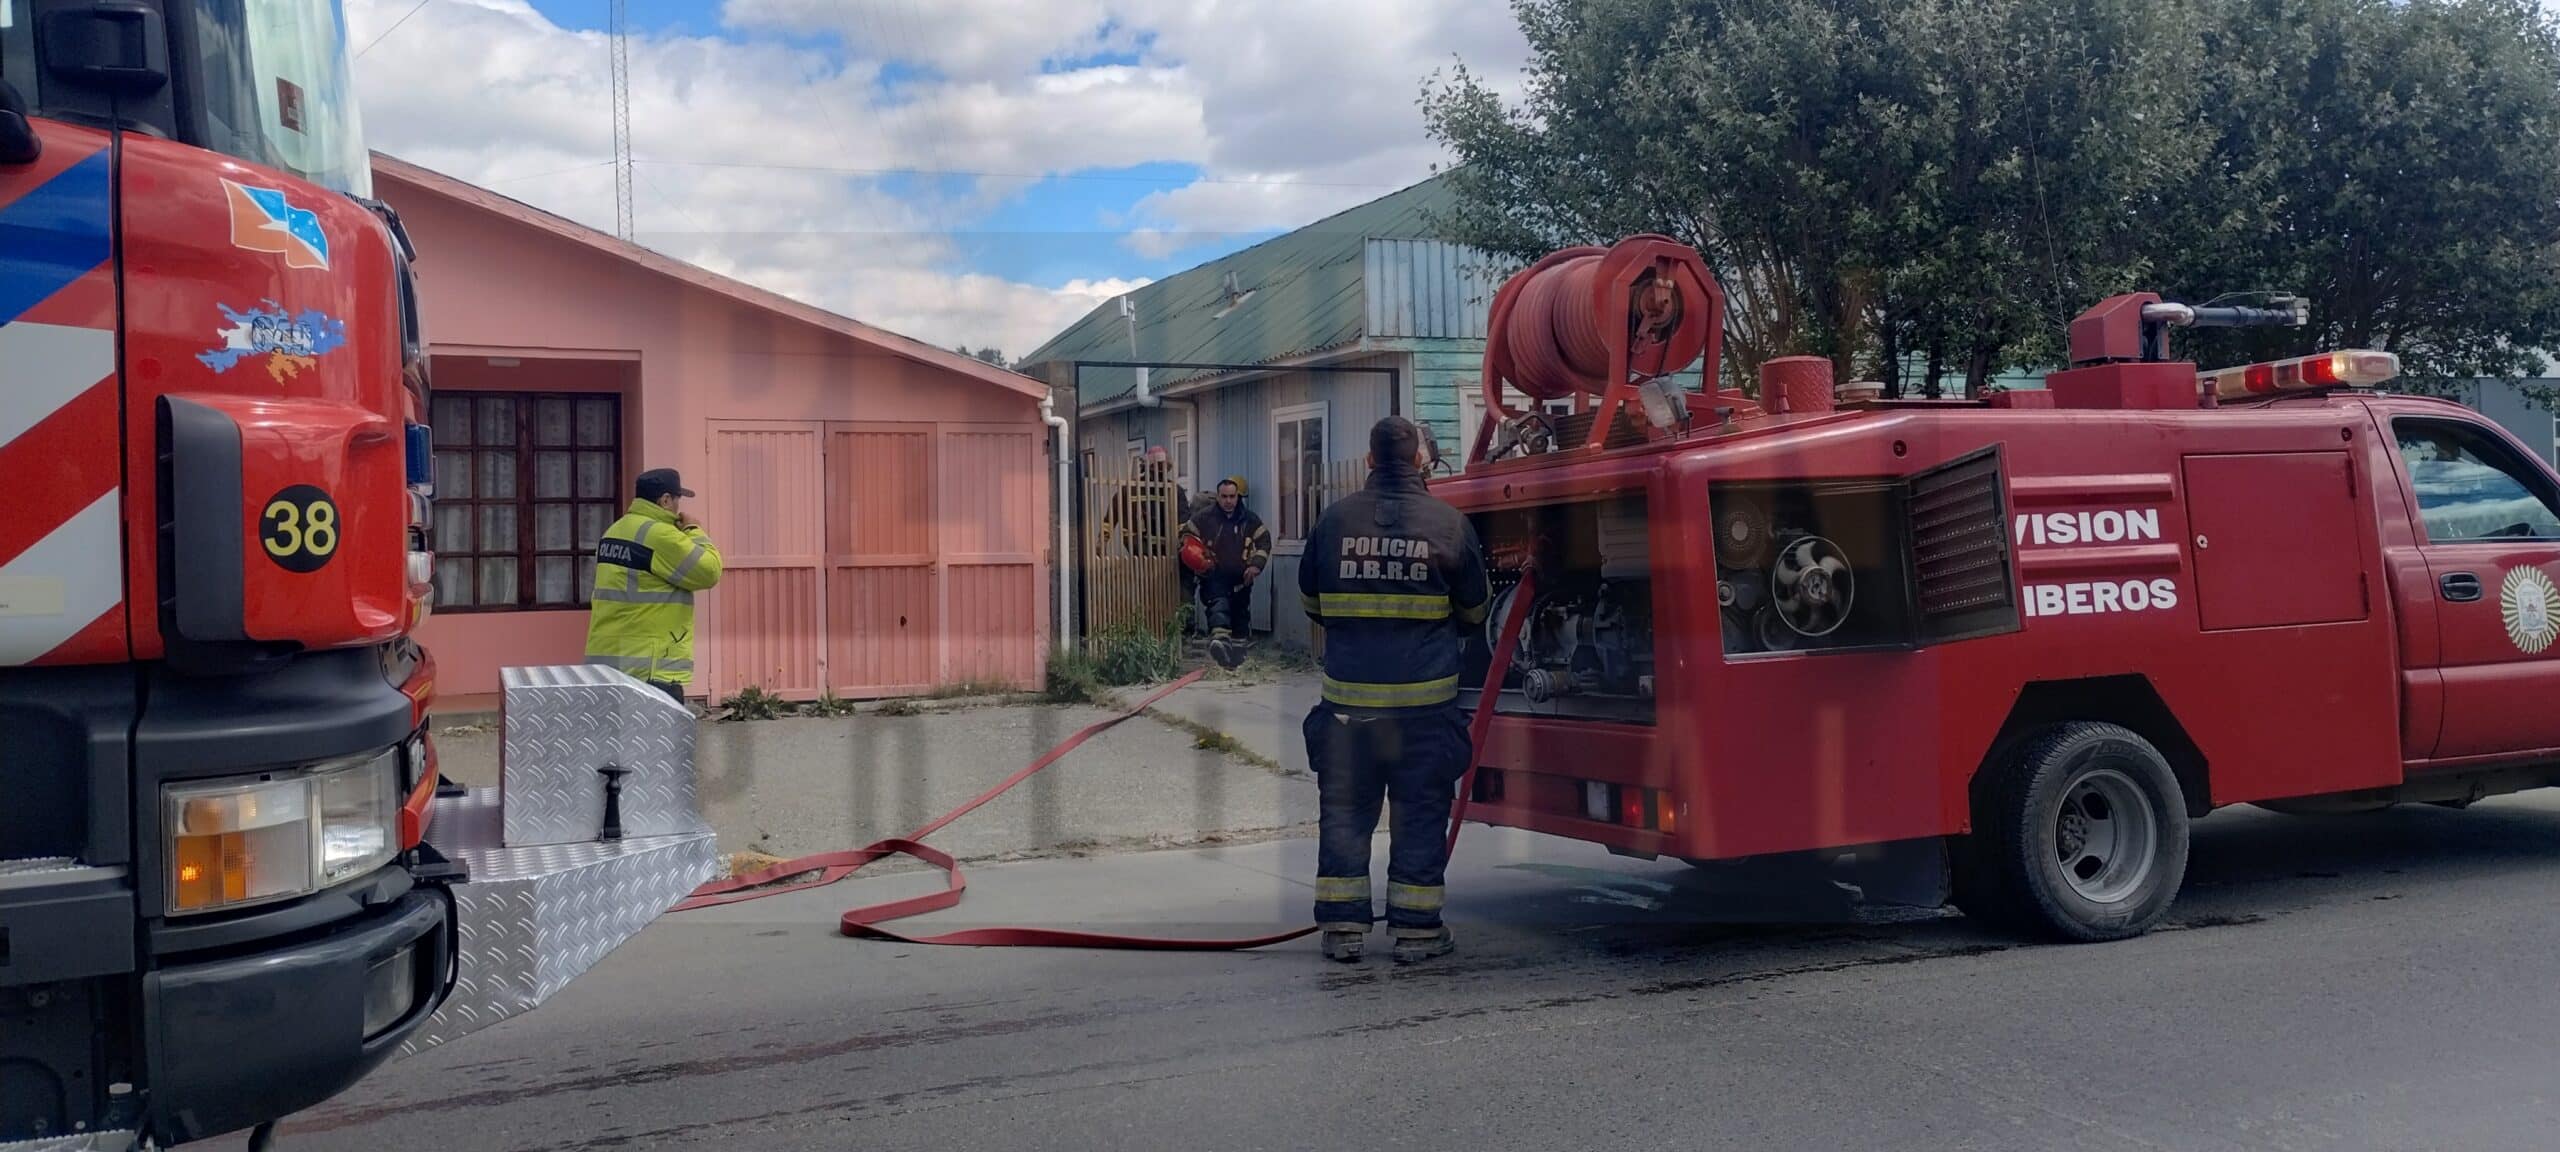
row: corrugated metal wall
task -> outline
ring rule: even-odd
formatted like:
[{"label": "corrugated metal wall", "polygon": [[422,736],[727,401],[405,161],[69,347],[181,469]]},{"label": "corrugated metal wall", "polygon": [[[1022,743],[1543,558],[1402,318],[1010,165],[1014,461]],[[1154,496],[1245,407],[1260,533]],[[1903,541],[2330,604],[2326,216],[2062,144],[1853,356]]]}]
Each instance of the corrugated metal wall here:
[{"label": "corrugated metal wall", "polygon": [[[1296,593],[1296,544],[1282,538],[1276,455],[1276,414],[1305,405],[1322,403],[1326,419],[1325,456],[1328,465],[1365,458],[1368,429],[1390,412],[1389,378],[1376,374],[1295,370],[1222,388],[1198,398],[1204,438],[1199,445],[1201,486],[1207,490],[1218,477],[1241,473],[1247,481],[1248,503],[1270,526],[1276,545],[1273,569],[1265,574],[1252,600],[1256,628],[1269,630],[1284,647],[1303,650],[1311,639]],[[1409,374],[1412,357],[1403,353],[1381,353],[1343,359],[1339,364],[1369,367],[1394,367]]]},{"label": "corrugated metal wall", "polygon": [[729,574],[706,599],[704,685],[720,699],[753,685],[799,700],[827,691],[848,698],[909,694],[956,683],[1035,687],[1043,640],[1040,552],[1046,527],[1041,489],[1045,462],[1039,431],[1029,426],[944,423],[712,422],[712,490]]},{"label": "corrugated metal wall", "polygon": [[1485,339],[1491,301],[1513,266],[1507,261],[1470,248],[1441,241],[1405,239],[1369,239],[1364,256],[1367,322],[1366,336],[1372,340],[1431,339]]}]

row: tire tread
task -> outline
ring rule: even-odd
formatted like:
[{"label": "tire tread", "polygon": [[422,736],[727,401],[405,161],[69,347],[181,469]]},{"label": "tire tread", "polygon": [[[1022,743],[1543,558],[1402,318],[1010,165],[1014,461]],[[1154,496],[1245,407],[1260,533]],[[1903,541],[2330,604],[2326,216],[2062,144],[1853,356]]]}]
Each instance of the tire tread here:
[{"label": "tire tread", "polygon": [[[1957,891],[1972,890],[1963,910],[1993,927],[2078,943],[2126,938],[2148,931],[2174,899],[2186,861],[2187,837],[2184,801],[2174,773],[2158,750],[2138,733],[2111,723],[2074,721],[2057,724],[2032,736],[1990,770],[1995,773],[1975,815],[1975,831],[1963,853],[1973,858],[1957,866],[1975,870],[1971,877],[1958,876]],[[2150,786],[2160,792],[2160,867],[2169,871],[2163,882],[2164,894],[2130,919],[2113,925],[2084,923],[2030,878],[2031,852],[2039,831],[2029,800],[2039,784],[2097,746],[2110,743],[2128,744]]]}]

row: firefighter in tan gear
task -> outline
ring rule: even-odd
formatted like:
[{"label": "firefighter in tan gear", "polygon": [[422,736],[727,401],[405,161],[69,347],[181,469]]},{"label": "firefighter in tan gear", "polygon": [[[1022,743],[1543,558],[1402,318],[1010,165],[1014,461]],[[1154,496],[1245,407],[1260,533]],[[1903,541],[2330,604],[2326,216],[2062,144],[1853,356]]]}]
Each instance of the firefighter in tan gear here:
[{"label": "firefighter in tan gear", "polygon": [[662,469],[642,473],[637,482],[635,498],[624,515],[609,527],[598,545],[587,648],[587,662],[613,667],[662,690],[682,704],[693,674],[694,594],[716,586],[722,571],[722,556],[701,527],[680,510],[680,500],[696,495],[684,487],[676,470]]}]

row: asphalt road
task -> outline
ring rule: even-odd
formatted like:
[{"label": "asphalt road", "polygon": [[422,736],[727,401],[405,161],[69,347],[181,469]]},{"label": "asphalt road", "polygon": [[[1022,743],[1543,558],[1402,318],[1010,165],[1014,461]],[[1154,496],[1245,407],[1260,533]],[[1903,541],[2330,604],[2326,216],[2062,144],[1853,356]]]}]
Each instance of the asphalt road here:
[{"label": "asphalt road", "polygon": [[[627,1148],[886,1149],[1678,1148],[1687,1149],[2549,1149],[2560,1116],[2560,794],[2310,821],[2236,809],[2200,823],[2186,892],[2168,928],[2136,941],[2094,946],[2022,946],[1950,917],[1777,924],[1719,895],[1683,865],[1620,860],[1579,846],[1471,827],[1452,892],[1462,951],[1423,969],[1328,966],[1305,940],[1253,954],[1106,954],[909,948],[833,936],[835,911],[929,883],[903,876],[661,920],[537,1012],[388,1067],[349,1095],[288,1125],[284,1148],[373,1152]],[[1312,846],[1293,841],[1202,851],[1024,863],[975,872],[970,902],[938,922],[1102,923],[1127,931],[1236,932],[1304,916]]]}]

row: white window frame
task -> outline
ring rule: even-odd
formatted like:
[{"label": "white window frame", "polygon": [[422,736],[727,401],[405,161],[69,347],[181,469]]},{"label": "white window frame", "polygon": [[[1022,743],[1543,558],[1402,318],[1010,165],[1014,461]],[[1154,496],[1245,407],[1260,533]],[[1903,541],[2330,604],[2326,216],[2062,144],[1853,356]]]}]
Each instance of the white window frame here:
[{"label": "white window frame", "polygon": [[[1271,414],[1270,441],[1274,466],[1272,502],[1266,517],[1273,531],[1275,554],[1302,555],[1304,548],[1304,533],[1312,528],[1312,519],[1302,516],[1303,523],[1297,525],[1300,535],[1294,538],[1286,535],[1287,479],[1286,469],[1297,462],[1283,460],[1281,448],[1281,429],[1290,424],[1314,423],[1320,426],[1324,442],[1323,462],[1328,465],[1333,458],[1334,446],[1330,425],[1329,402],[1320,401],[1274,409]],[[1301,474],[1299,480],[1301,493],[1310,481]],[[1325,476],[1319,475],[1311,483],[1322,484]]]},{"label": "white window frame", "polygon": [[1169,434],[1170,446],[1177,485],[1185,491],[1196,493],[1196,461],[1193,449],[1194,439],[1193,432],[1187,429]]}]

